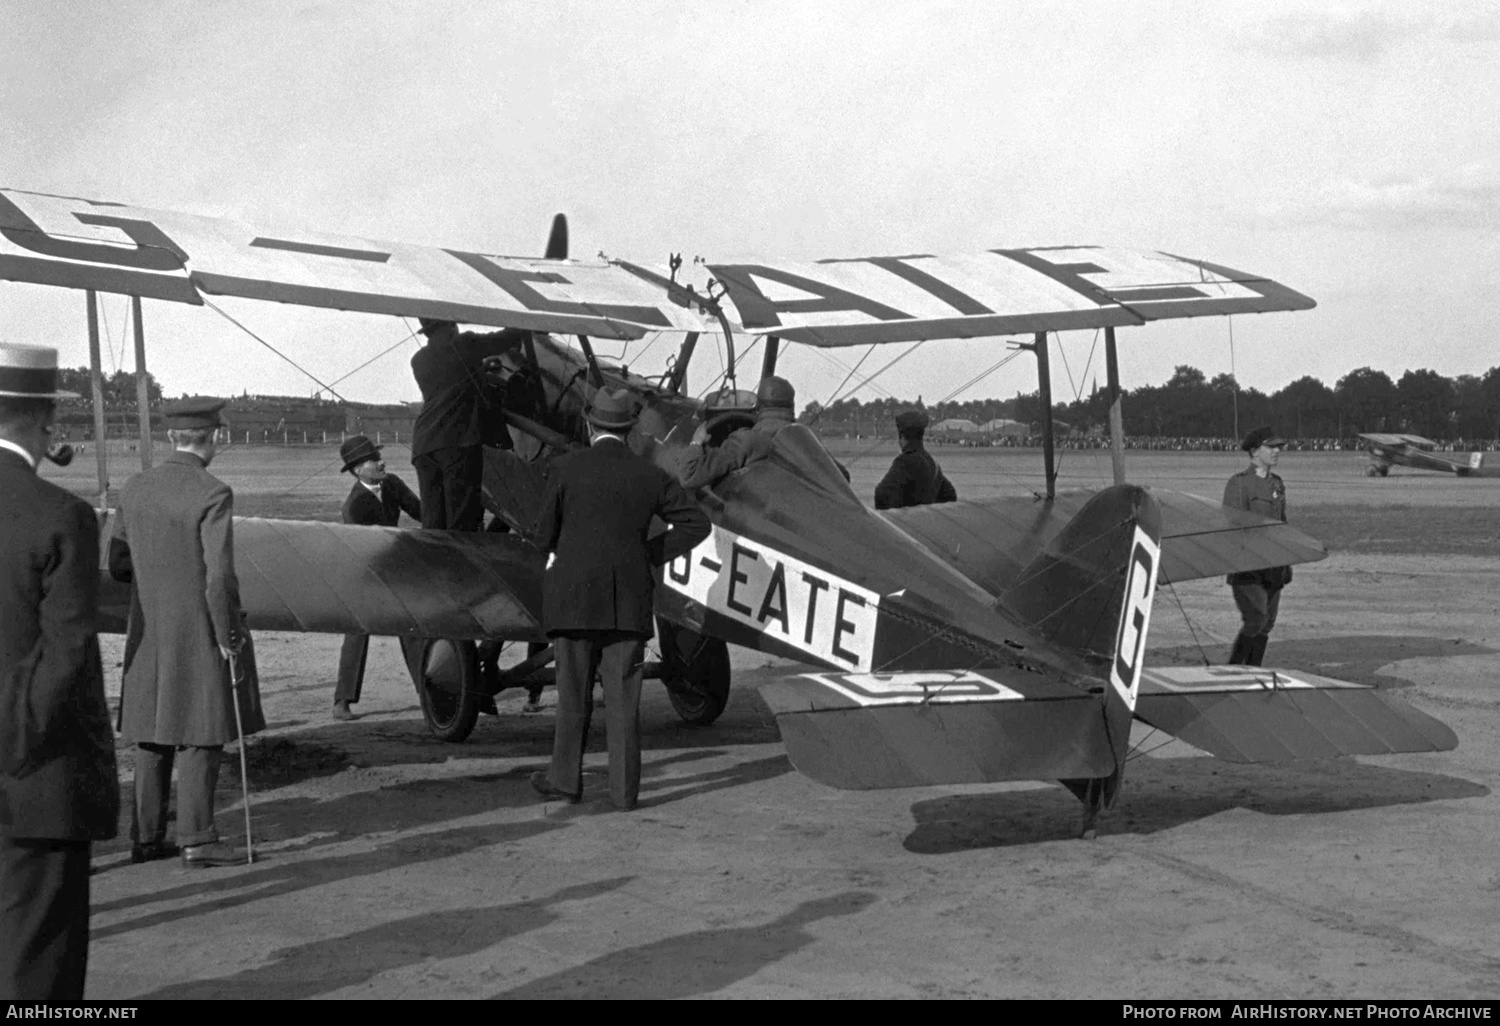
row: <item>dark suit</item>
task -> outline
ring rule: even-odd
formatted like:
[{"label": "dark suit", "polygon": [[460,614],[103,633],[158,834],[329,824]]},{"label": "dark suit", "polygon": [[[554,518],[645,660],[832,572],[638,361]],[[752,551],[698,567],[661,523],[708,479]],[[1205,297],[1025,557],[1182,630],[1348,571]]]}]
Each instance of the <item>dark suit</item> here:
[{"label": "dark suit", "polygon": [[[421,507],[418,498],[400,478],[388,474],[381,485],[379,496],[357,480],[342,507],[342,520],[346,524],[396,527],[403,511],[414,520],[421,521]],[[360,697],[368,652],[369,636],[362,634],[347,634],[342,645],[334,702],[358,703]],[[403,651],[406,651],[406,639],[402,639]]]},{"label": "dark suit", "polygon": [[[551,785],[568,794],[580,794],[583,751],[590,721],[592,682],[597,669],[604,683],[611,797],[617,808],[634,808],[640,781],[638,713],[644,641],[652,635],[655,568],[693,548],[710,533],[709,520],[672,476],[613,437],[602,437],[588,449],[566,454],[554,463],[543,498],[536,531],[538,546],[557,555],[543,578],[543,626],[554,641],[557,665],[557,721],[550,775]],[[669,525],[669,531],[649,538],[653,517],[659,517]]]},{"label": "dark suit", "polygon": [[83,994],[87,958],[90,842],[115,837],[120,806],[115,758],[96,633],[99,545],[96,518],[86,502],[39,478],[22,457],[0,448],[0,702],[0,958],[0,1000],[79,1000]]},{"label": "dark suit", "polygon": [[[484,381],[482,362],[485,357],[506,352],[521,342],[525,333],[514,330],[479,334],[444,328],[435,332],[410,362],[424,401],[414,425],[411,458],[418,477],[424,527],[479,531],[483,517],[481,492],[486,421],[500,418],[498,395]],[[502,420],[493,426],[492,444],[507,448],[512,444]]]},{"label": "dark suit", "polygon": [[956,490],[943,473],[933,457],[920,445],[913,449],[904,451],[895,458],[886,475],[875,488],[875,509],[902,508],[912,506],[957,501]]},{"label": "dark suit", "polygon": [[[179,769],[177,840],[180,845],[201,845],[218,839],[213,817],[213,797],[223,745],[237,738],[234,702],[238,700],[246,736],[265,728],[253,674],[246,672],[247,684],[235,689],[219,646],[234,647],[246,638],[233,559],[233,493],[192,453],[176,450],[155,467],[131,477],[121,495],[115,548],[127,547],[140,621],[139,642],[126,661],[122,690],[120,727],[123,738],[136,743],[134,840],[139,844],[164,840],[173,761]],[[247,644],[239,659],[242,670],[254,666]],[[119,571],[123,562],[118,551],[111,553],[111,572]]]}]

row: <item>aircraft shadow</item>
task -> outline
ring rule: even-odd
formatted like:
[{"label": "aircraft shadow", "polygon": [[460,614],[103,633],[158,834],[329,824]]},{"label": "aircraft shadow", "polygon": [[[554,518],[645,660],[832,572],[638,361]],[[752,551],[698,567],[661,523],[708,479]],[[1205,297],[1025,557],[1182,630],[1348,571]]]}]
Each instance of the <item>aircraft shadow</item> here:
[{"label": "aircraft shadow", "polygon": [[139,996],[148,999],[306,999],[365,983],[383,974],[409,965],[470,955],[527,932],[544,927],[562,917],[554,908],[564,902],[587,900],[614,891],[635,878],[619,877],[564,888],[546,897],[481,907],[436,911],[400,919],[349,934],[272,951],[266,964],[226,977],[187,981]]},{"label": "aircraft shadow", "polygon": [[809,900],[770,922],[759,925],[695,931],[651,943],[618,950],[494,995],[495,999],[579,998],[640,999],[675,999],[715,993],[791,955],[817,939],[804,928],[820,920],[857,913],[872,904],[877,896],[867,891],[850,891],[828,897]]},{"label": "aircraft shadow", "polygon": [[[1304,639],[1282,640],[1273,634],[1265,659],[1267,665],[1304,671],[1376,687],[1399,688],[1411,686],[1412,682],[1398,676],[1376,672],[1383,666],[1405,659],[1495,654],[1499,650],[1463,640],[1416,635],[1346,635]],[[1150,651],[1150,666],[1201,665],[1203,654],[1197,646],[1174,646]],[[1225,653],[1214,649],[1207,652],[1213,663],[1222,663]]]},{"label": "aircraft shadow", "polygon": [[[1268,815],[1293,815],[1337,812],[1489,795],[1488,787],[1448,775],[1367,765],[1350,760],[1331,760],[1294,766],[1243,765],[1201,757],[1176,759],[1140,758],[1130,761],[1120,802],[1098,820],[1098,834],[1153,834],[1240,807]],[[946,796],[916,803],[911,809],[917,825],[902,843],[907,850],[923,854],[942,854],[965,850],[1021,845],[1075,838],[1083,806],[1060,785],[1043,789],[1002,793]]]}]

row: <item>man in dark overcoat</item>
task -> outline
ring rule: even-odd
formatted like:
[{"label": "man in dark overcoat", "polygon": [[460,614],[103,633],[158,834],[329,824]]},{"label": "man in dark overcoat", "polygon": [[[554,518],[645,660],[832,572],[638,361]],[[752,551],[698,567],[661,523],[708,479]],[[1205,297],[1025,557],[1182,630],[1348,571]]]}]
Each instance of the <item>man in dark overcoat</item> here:
[{"label": "man in dark overcoat", "polygon": [[[341,471],[354,474],[355,482],[342,507],[342,520],[346,524],[396,527],[403,511],[414,520],[421,522],[420,500],[400,478],[387,472],[380,448],[364,435],[353,435],[342,444],[340,454],[344,464]],[[359,702],[369,646],[369,636],[364,634],[346,634],[342,645],[332,716],[340,720],[352,720],[358,718],[349,705]],[[402,639],[403,652],[409,647],[406,639]]]},{"label": "man in dark overcoat", "polygon": [[[220,840],[214,821],[214,792],[224,745],[238,737],[234,703],[238,695],[245,735],[265,728],[249,656],[233,556],[233,491],[207,470],[217,451],[215,441],[223,399],[181,399],[162,410],[175,451],[160,464],[133,477],[122,490],[114,547],[129,553],[111,552],[111,570],[127,565],[141,619],[138,643],[127,660],[122,688],[120,731],[125,740],[136,743],[133,838],[137,862],[167,857],[175,852],[165,837],[172,768],[178,767],[177,839],[183,864],[199,867],[242,864],[247,853]],[[232,667],[243,671],[239,688],[231,680]]]},{"label": "man in dark overcoat", "polygon": [[[1230,574],[1226,579],[1242,618],[1242,626],[1233,644],[1228,660],[1230,664],[1261,665],[1271,632],[1276,622],[1282,588],[1292,580],[1292,567],[1283,566]],[[1260,427],[1248,433],[1240,445],[1250,458],[1250,465],[1230,478],[1226,484],[1223,501],[1225,506],[1286,522],[1286,489],[1283,481],[1273,470],[1286,443],[1268,427]]]},{"label": "man in dark overcoat", "polygon": [[926,412],[914,410],[901,412],[895,417],[900,453],[874,491],[875,509],[902,508],[912,506],[957,501],[956,491],[935,460],[924,448],[924,434],[929,421]]},{"label": "man in dark overcoat", "polygon": [[420,317],[420,330],[427,342],[412,358],[411,365],[424,402],[414,425],[411,450],[413,467],[417,473],[424,527],[468,531],[482,529],[483,444],[487,438],[501,448],[510,448],[511,440],[500,414],[498,397],[485,378],[484,358],[506,353],[524,341],[525,332],[511,329],[485,334],[458,331],[453,322]]},{"label": "man in dark overcoat", "polygon": [[77,396],[56,391],[57,363],[54,349],[0,343],[0,898],[0,1000],[75,1002],[83,998],[87,960],[91,842],[115,837],[119,808],[119,786],[96,632],[99,544],[95,514],[85,502],[36,475],[37,462],[47,450],[56,398]]},{"label": "man in dark overcoat", "polygon": [[[597,393],[586,416],[591,433],[591,447],[561,456],[552,466],[535,531],[538,547],[555,555],[545,572],[543,587],[543,626],[555,645],[557,706],[553,754],[549,771],[533,773],[531,784],[542,796],[576,802],[581,798],[583,751],[590,721],[593,678],[598,672],[604,687],[611,801],[622,811],[635,808],[641,775],[638,718],[644,642],[652,636],[656,568],[690,550],[710,534],[709,520],[671,475],[629,448],[625,440],[638,415],[634,398],[624,389]],[[653,517],[660,517],[670,529],[649,538]]]}]

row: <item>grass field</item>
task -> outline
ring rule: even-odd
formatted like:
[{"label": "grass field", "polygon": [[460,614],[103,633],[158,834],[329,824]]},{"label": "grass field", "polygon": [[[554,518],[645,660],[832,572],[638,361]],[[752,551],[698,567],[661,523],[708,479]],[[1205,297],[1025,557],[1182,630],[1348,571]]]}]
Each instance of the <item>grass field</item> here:
[{"label": "grass field", "polygon": [[[1288,452],[1277,469],[1288,485],[1290,521],[1336,551],[1492,555],[1500,552],[1500,479],[1472,479],[1394,468],[1389,478],[1367,478],[1362,453]],[[352,480],[341,473],[336,444],[301,446],[234,446],[222,451],[212,470],[234,488],[239,515],[335,521]],[[932,449],[962,498],[1036,494],[1044,489],[1040,450],[938,447]],[[1245,464],[1240,453],[1130,451],[1125,462],[1130,481],[1217,498],[1226,479]],[[829,448],[850,470],[855,491],[868,502],[895,452],[894,442],[834,439]],[[1107,450],[1060,451],[1058,488],[1096,488],[1109,483],[1111,470]],[[45,476],[91,499],[98,493],[94,454],[88,451],[67,468],[45,467]],[[138,453],[126,442],[113,442],[109,453],[112,503],[120,487],[139,466]],[[389,469],[416,487],[406,447],[393,445],[386,448]],[[159,444],[156,459],[167,451]]]}]

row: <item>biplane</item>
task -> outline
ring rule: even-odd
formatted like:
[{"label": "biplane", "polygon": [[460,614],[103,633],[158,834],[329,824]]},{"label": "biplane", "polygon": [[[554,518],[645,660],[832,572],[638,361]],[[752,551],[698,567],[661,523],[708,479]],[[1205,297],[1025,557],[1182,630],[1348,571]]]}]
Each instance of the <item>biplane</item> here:
[{"label": "biplane", "polygon": [[[538,624],[543,557],[524,537],[552,454],[582,442],[581,412],[599,387],[628,387],[644,407],[630,444],[668,466],[704,418],[705,404],[686,393],[686,369],[705,334],[725,348],[724,389],[735,391],[736,340],[762,346],[759,375],[774,373],[782,344],[832,347],[1013,336],[1036,356],[1044,410],[1050,410],[1047,333],[1103,328],[1111,396],[1119,396],[1114,329],[1170,318],[1306,310],[1314,301],[1263,276],[1172,254],[1090,246],[998,249],[950,257],[921,254],[805,262],[569,261],[561,222],[544,258],[513,257],[316,234],[266,235],[243,223],[32,193],[0,190],[0,279],[135,296],[139,340],[139,298],[199,306],[221,296],[521,329],[529,335],[493,372],[502,398],[491,411],[519,434],[515,449],[487,451],[485,503],[513,532],[468,534],[248,518],[236,522],[236,562],[252,628],[426,638],[412,671],[425,716],[435,735],[455,742],[470,733],[483,699],[503,687],[535,680],[551,656],[545,649],[503,672],[483,673],[478,645],[545,641]],[[1122,783],[1134,719],[1225,759],[1255,762],[1452,748],[1457,739],[1445,725],[1382,691],[1304,673],[1256,668],[1150,669],[1145,646],[1158,585],[1324,558],[1322,545],[1293,528],[1196,497],[1125,483],[1115,415],[1116,483],[1091,492],[1056,492],[1050,423],[1043,421],[1046,493],[879,512],[864,505],[812,431],[798,424],[779,432],[774,452],[703,493],[714,530],[697,549],[664,568],[657,600],[659,675],[684,720],[711,723],[728,700],[730,643],[794,659],[810,668],[761,687],[795,767],[836,787],[863,788],[1029,779],[1059,779],[1084,802],[1084,832]],[[681,335],[677,356],[657,378],[597,358],[590,338],[635,339],[650,331]]]},{"label": "biplane", "polygon": [[1500,477],[1500,466],[1486,466],[1484,452],[1454,453],[1450,456],[1440,455],[1435,451],[1438,443],[1421,436],[1404,433],[1362,433],[1358,437],[1366,443],[1369,459],[1366,475],[1370,477],[1387,477],[1392,465],[1451,473],[1461,477]]}]

